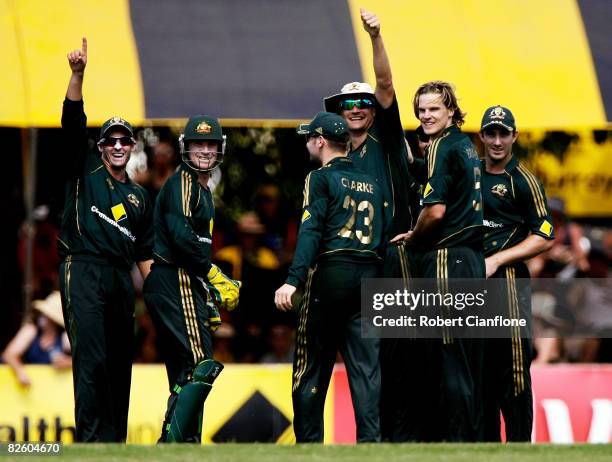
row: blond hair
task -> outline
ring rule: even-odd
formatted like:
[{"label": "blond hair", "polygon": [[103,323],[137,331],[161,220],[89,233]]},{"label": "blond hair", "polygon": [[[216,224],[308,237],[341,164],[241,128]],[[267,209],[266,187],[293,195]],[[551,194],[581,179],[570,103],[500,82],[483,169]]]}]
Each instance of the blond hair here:
[{"label": "blond hair", "polygon": [[419,118],[419,96],[430,93],[439,94],[442,102],[447,109],[454,111],[452,118],[453,123],[459,127],[464,123],[465,113],[460,109],[453,85],[448,82],[442,81],[431,81],[421,85],[416,92],[413,100],[414,112],[416,117]]}]

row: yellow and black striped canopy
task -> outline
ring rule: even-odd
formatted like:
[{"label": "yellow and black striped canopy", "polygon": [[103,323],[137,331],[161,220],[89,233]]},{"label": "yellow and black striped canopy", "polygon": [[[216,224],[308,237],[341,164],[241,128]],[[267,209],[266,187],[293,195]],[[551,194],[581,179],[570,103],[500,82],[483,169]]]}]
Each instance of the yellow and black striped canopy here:
[{"label": "yellow and black striped canopy", "polygon": [[437,78],[455,83],[463,111],[468,112],[466,129],[477,130],[483,110],[496,103],[509,107],[514,111],[519,129],[607,128],[612,117],[612,51],[609,26],[612,22],[612,0],[438,0],[431,2],[404,0],[176,0],[0,0],[0,126],[59,126],[61,103],[69,76],[65,53],[80,46],[83,34],[89,39],[89,59],[84,91],[88,115],[92,126],[117,113],[137,125],[149,120],[181,119],[202,112],[222,118],[225,124],[250,124],[266,121],[279,126],[310,118],[322,108],[322,98],[338,91],[345,82],[362,80],[374,84],[369,36],[361,29],[359,6],[375,11],[382,20],[382,31],[391,62],[405,127],[417,126],[411,107],[412,94],[421,83]]}]

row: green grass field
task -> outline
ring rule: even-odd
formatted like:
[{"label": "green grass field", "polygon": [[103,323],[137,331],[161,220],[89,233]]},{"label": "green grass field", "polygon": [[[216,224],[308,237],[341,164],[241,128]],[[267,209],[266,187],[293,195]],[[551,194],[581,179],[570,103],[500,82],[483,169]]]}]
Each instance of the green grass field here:
[{"label": "green grass field", "polygon": [[[179,445],[149,446],[121,445],[80,445],[64,446],[64,453],[59,459],[90,462],[103,461],[158,461],[201,462],[205,461],[234,462],[326,462],[344,462],[355,461],[378,462],[412,461],[417,462],[442,461],[457,462],[527,462],[531,461],[546,462],[580,461],[599,462],[612,462],[612,445],[540,445],[518,444],[503,445],[498,444],[372,444],[353,446],[333,446],[311,445],[285,446],[266,444],[226,444],[211,446]],[[53,457],[10,457],[3,456],[0,461],[53,460]]]}]

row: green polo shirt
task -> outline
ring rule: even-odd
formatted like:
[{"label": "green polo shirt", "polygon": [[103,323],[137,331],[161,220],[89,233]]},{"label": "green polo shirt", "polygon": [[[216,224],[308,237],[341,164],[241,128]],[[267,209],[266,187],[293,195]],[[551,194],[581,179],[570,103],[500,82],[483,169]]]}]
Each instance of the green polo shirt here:
[{"label": "green polo shirt", "polygon": [[422,205],[445,204],[446,208],[444,218],[437,228],[426,238],[425,246],[427,250],[461,246],[468,246],[478,249],[482,248],[483,216],[481,189],[481,164],[475,148],[468,137],[454,124],[443,131],[439,137],[433,140],[428,148],[426,160],[428,174],[422,197]]},{"label": "green polo shirt", "polygon": [[85,259],[102,260],[115,265],[129,267],[136,261],[144,261],[152,258],[153,239],[152,218],[153,212],[146,190],[127,177],[126,183],[116,180],[106,169],[101,159],[100,152],[94,147],[90,150],[83,101],[64,100],[62,116],[62,128],[65,139],[66,155],[62,160],[66,177],[66,193],[60,233],[58,241],[58,253],[63,260],[69,256],[74,260]]},{"label": "green polo shirt", "polygon": [[387,237],[392,237],[409,229],[416,223],[416,216],[413,217],[410,205],[410,199],[418,187],[408,168],[407,150],[397,101],[395,95],[392,104],[386,110],[377,104],[374,120],[364,143],[351,149],[347,156],[353,161],[355,167],[373,176],[382,192],[384,200],[387,228]]},{"label": "green polo shirt", "polygon": [[379,186],[373,177],[355,168],[352,161],[346,157],[337,157],[324,166],[309,173],[305,183],[302,216],[295,253],[286,283],[296,286],[305,281],[309,270],[318,258],[348,258],[358,261],[362,259],[374,261],[378,261],[383,243],[384,218],[383,196]]},{"label": "green polo shirt", "polygon": [[206,277],[211,267],[211,250],[214,219],[214,204],[210,189],[203,186],[199,183],[197,173],[183,162],[176,172],[169,178],[160,191],[156,200],[155,211],[155,239],[154,256],[156,262],[171,264],[182,268],[195,275]]},{"label": "green polo shirt", "polygon": [[548,240],[554,239],[554,232],[544,190],[539,180],[513,156],[507,165],[503,173],[497,174],[487,173],[483,161],[482,166],[483,173],[482,182],[485,233],[484,238],[484,248],[485,256],[489,256],[500,251],[514,246],[522,241],[530,234],[537,234]]}]

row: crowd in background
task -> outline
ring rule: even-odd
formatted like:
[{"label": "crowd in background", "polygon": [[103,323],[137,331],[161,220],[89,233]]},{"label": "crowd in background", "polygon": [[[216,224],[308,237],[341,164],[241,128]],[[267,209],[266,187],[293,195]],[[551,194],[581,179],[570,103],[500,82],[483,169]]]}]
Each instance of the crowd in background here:
[{"label": "crowd in background", "polygon": [[[283,283],[294,251],[299,220],[303,179],[311,167],[301,138],[288,129],[229,129],[228,154],[219,174],[213,177],[216,212],[213,240],[213,261],[231,277],[243,281],[239,308],[230,313],[222,312],[223,325],[214,333],[214,357],[224,363],[288,363],[292,361],[296,312],[285,313],[275,310],[273,291]],[[612,260],[612,228],[603,220],[573,220],[567,214],[563,200],[549,195],[548,200],[554,221],[555,241],[551,250],[529,261],[528,266],[533,278],[554,279],[568,285],[568,289],[560,293],[545,288],[534,290],[532,303],[537,354],[534,363],[571,362],[612,362],[612,294],[610,284],[603,282],[608,277]],[[3,361],[14,367],[22,384],[28,386],[29,380],[20,367],[22,363],[46,363],[69,368],[69,353],[65,339],[57,290],[59,261],[56,248],[61,190],[53,182],[53,170],[61,167],[61,145],[57,131],[49,130],[40,134],[42,151],[37,184],[37,206],[33,214],[34,226],[20,226],[14,260],[17,266],[14,270],[24,283],[26,237],[33,236],[32,290],[35,301],[30,308],[7,305],[14,312],[5,325],[0,347]],[[129,167],[130,176],[148,190],[152,200],[180,162],[176,137],[172,130],[147,128],[138,132],[139,149]],[[159,361],[155,331],[140,294],[137,300],[135,325],[137,344],[134,354],[136,362],[151,363]],[[554,133],[539,144],[539,150],[557,151],[571,135]],[[517,156],[527,159],[533,152],[533,146],[518,146]],[[612,142],[610,132],[598,132],[593,135],[605,143]],[[419,152],[417,138],[410,132],[407,139],[415,152]],[[132,272],[138,294],[143,285],[137,270]],[[578,284],[570,284],[578,278],[589,278]],[[571,333],[590,332],[571,339]],[[18,319],[23,321],[19,330]]]}]

